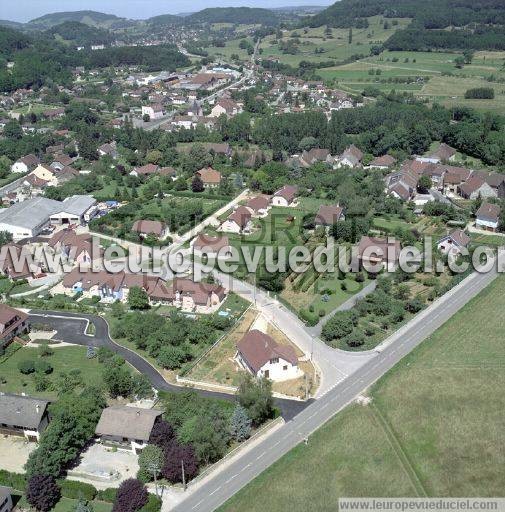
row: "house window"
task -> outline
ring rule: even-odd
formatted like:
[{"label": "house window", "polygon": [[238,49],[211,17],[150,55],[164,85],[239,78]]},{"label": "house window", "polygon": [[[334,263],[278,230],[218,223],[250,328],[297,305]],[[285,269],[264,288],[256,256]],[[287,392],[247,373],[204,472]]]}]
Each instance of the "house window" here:
[{"label": "house window", "polygon": [[284,371],[287,371],[288,370],[288,366],[286,365],[284,365],[283,368]]},{"label": "house window", "polygon": [[274,364],[279,362],[279,358],[274,358],[269,361],[271,362],[269,363]]}]

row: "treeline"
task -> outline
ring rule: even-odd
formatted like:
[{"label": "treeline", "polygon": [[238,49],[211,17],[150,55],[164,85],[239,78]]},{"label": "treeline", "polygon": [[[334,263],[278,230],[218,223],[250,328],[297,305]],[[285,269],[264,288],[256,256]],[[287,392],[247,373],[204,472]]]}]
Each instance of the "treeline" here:
[{"label": "treeline", "polygon": [[341,0],[314,16],[303,20],[304,24],[314,27],[326,25],[342,28],[361,25],[364,18],[379,15],[390,18],[412,18],[417,26],[429,29],[445,28],[450,26],[461,27],[472,23],[505,25],[505,8],[501,0],[407,0]]},{"label": "treeline", "polygon": [[394,51],[429,51],[435,49],[463,49],[482,50],[486,49],[495,50],[501,50],[505,49],[505,27],[492,27],[481,25],[472,30],[461,29],[445,30],[427,30],[423,28],[415,28],[411,26],[405,29],[396,31],[384,44],[385,48]]},{"label": "treeline", "polygon": [[112,66],[116,67],[127,66],[141,66],[150,71],[162,70],[174,71],[179,67],[190,65],[190,60],[184,55],[177,50],[176,46],[172,45],[162,45],[158,46],[152,46],[120,47],[88,52],[83,55],[82,64],[89,68],[103,68]]}]

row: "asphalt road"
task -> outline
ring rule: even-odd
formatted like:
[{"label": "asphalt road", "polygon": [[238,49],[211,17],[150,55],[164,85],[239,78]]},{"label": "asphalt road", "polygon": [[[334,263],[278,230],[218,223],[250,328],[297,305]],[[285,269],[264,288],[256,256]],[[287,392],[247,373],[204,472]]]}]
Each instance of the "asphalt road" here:
[{"label": "asphalt road", "polygon": [[390,342],[377,356],[366,363],[324,395],[302,411],[278,430],[266,438],[252,450],[241,457],[197,488],[183,501],[172,510],[179,512],[212,512],[272,464],[298,444],[308,438],[308,444],[310,448],[310,435],[358,396],[442,325],[472,298],[488,285],[498,275],[494,272],[487,274],[475,274],[436,302],[420,314],[396,334],[391,337]]},{"label": "asphalt road", "polygon": [[[169,384],[157,370],[147,361],[136,353],[114,342],[110,337],[107,322],[99,316],[76,313],[39,310],[31,310],[29,314],[30,323],[42,323],[51,325],[57,332],[55,339],[78,345],[109,348],[123,357],[140,372],[147,376],[154,388],[166,391],[179,392],[189,389],[185,387]],[[276,403],[285,421],[289,421],[313,401],[302,402],[294,400],[276,399]],[[219,398],[235,402],[235,396],[224,393],[195,389],[198,394],[205,397]],[[90,336],[85,334],[88,321],[93,323],[95,327],[95,336]]]}]

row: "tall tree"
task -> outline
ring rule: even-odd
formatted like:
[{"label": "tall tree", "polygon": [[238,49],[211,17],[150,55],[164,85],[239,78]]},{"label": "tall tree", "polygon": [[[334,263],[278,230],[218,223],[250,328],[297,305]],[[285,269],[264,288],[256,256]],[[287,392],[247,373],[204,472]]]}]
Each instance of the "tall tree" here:
[{"label": "tall tree", "polygon": [[148,501],[148,492],[146,487],[143,483],[136,479],[131,478],[126,480],[119,486],[112,511],[115,512],[135,512],[141,509]]},{"label": "tall tree", "polygon": [[34,475],[29,479],[26,494],[27,501],[39,512],[47,512],[53,508],[59,500],[61,496],[61,492],[53,476],[45,475]]}]

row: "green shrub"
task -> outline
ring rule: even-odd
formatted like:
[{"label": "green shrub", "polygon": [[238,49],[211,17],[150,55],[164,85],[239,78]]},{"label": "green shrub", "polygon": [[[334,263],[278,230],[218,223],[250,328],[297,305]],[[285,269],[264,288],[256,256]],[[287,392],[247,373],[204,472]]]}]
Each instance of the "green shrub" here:
[{"label": "green shrub", "polygon": [[318,321],[318,317],[313,313],[307,310],[302,309],[299,313],[299,317],[306,323],[310,326],[313,326],[317,325]]},{"label": "green shrub", "polygon": [[104,501],[110,503],[114,503],[116,499],[117,489],[113,488],[105,488],[107,489],[97,491],[97,496],[96,496],[98,500]]},{"label": "green shrub", "polygon": [[30,374],[35,372],[35,362],[32,360],[23,360],[18,363],[18,368],[20,372],[26,375]]},{"label": "green shrub", "polygon": [[321,318],[325,316],[326,312],[324,309],[320,309],[318,312],[319,317]]},{"label": "green shrub", "polygon": [[86,483],[77,481],[69,480],[63,480],[59,482],[61,488],[61,492],[62,496],[71,499],[81,499],[87,501],[92,501],[96,496],[98,491],[93,485]]},{"label": "green shrub", "polygon": [[53,369],[53,368],[47,361],[43,360],[37,360],[35,363],[35,371],[40,374],[47,374],[45,375],[52,373]]},{"label": "green shrub", "polygon": [[148,502],[140,509],[140,512],[159,512],[161,509],[162,504],[162,500],[158,497],[152,494],[149,494]]}]

